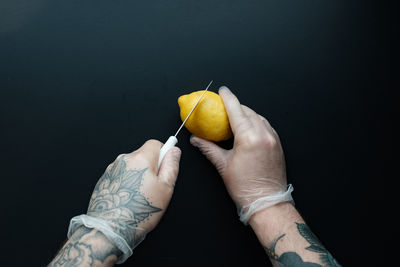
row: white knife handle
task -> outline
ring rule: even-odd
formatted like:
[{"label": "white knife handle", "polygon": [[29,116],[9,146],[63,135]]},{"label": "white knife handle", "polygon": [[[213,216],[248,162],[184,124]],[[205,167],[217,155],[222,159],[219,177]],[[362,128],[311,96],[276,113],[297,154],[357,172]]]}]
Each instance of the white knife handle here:
[{"label": "white knife handle", "polygon": [[158,168],[159,168],[164,157],[168,150],[176,145],[178,142],[177,138],[174,136],[170,136],[167,141],[162,147],[160,150],[158,164]]}]

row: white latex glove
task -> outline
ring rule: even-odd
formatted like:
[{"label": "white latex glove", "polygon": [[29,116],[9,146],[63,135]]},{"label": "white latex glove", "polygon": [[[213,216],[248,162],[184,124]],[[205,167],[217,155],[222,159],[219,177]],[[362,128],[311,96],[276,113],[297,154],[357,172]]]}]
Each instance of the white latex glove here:
[{"label": "white latex glove", "polygon": [[145,235],[157,225],[166,209],[172,196],[175,182],[179,171],[180,149],[175,147],[168,151],[159,170],[157,166],[159,153],[162,143],[156,140],[149,140],[140,148],[132,153],[119,155],[113,163],[109,165],[105,172],[98,182],[91,197],[87,214],[74,217],[71,221],[68,235],[69,239],[79,227],[84,225],[88,228],[95,228],[104,234],[123,254],[117,263],[122,263],[132,254],[132,250],[144,239]]},{"label": "white latex glove", "polygon": [[266,208],[283,201],[292,201],[290,193],[294,190],[291,186],[287,189],[286,175],[284,154],[277,134],[266,119],[248,107],[240,104],[235,95],[227,87],[221,87],[219,93],[223,100],[234,136],[234,144],[232,150],[225,150],[214,143],[194,136],[192,136],[191,141],[192,145],[198,147],[201,151],[215,166],[222,177],[228,191],[238,208],[240,219],[246,224],[252,215],[258,211]]}]

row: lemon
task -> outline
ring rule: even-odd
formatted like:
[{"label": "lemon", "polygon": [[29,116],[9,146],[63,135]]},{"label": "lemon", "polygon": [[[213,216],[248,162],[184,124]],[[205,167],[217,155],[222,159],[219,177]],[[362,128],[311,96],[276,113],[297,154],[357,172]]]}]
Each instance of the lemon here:
[{"label": "lemon", "polygon": [[[185,127],[193,134],[201,138],[216,142],[226,140],[232,137],[232,133],[225,107],[221,98],[219,95],[213,92],[207,91],[185,124]],[[197,91],[186,95],[183,95],[178,98],[178,102],[180,109],[180,117],[183,122],[204,91]]]}]

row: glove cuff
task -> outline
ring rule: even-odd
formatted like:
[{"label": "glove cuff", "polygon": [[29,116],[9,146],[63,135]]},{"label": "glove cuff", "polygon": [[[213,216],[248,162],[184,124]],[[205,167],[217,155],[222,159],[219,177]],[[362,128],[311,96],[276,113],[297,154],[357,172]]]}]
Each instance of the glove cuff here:
[{"label": "glove cuff", "polygon": [[291,201],[294,205],[293,197],[292,199],[291,193],[294,190],[292,185],[290,184],[289,183],[287,191],[281,192],[268,196],[260,198],[249,204],[239,209],[238,210],[238,214],[240,218],[240,222],[241,220],[246,226],[248,223],[248,221],[253,214],[259,211],[267,208],[282,202]]},{"label": "glove cuff", "polygon": [[83,225],[88,228],[94,228],[103,233],[123,254],[118,260],[117,264],[120,264],[126,261],[132,254],[132,250],[125,239],[114,231],[107,221],[102,219],[83,214],[82,215],[76,216],[71,219],[67,235],[69,239],[73,234],[79,227]]}]

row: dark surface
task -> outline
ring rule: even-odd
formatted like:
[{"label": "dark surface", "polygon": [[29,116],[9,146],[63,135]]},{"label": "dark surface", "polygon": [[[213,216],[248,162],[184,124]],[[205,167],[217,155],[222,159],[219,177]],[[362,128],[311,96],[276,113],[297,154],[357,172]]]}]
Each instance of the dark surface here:
[{"label": "dark surface", "polygon": [[[281,137],[286,154],[289,182],[295,186],[294,196],[297,206],[310,226],[331,253],[345,266],[367,266],[384,261],[375,254],[383,253],[376,223],[376,205],[370,194],[384,191],[383,173],[390,161],[390,155],[385,154],[390,146],[391,130],[387,125],[392,107],[390,97],[389,40],[387,7],[368,1],[141,1],[115,1],[1,0],[0,5],[0,99],[1,199],[3,204],[1,236],[2,266],[36,266],[48,263],[64,240],[70,218],[85,212],[92,189],[106,167],[120,153],[132,151],[148,139],[155,138],[164,141],[175,132],[180,122],[176,100],[180,95],[203,88],[214,78],[213,91],[223,84],[229,86],[242,102],[268,118]],[[125,266],[269,266],[269,261],[251,230],[239,222],[234,205],[227,194],[220,178],[209,162],[189,144],[189,133],[185,130],[179,135],[179,146],[183,152],[179,177],[171,204],[160,224],[135,251]]]}]

